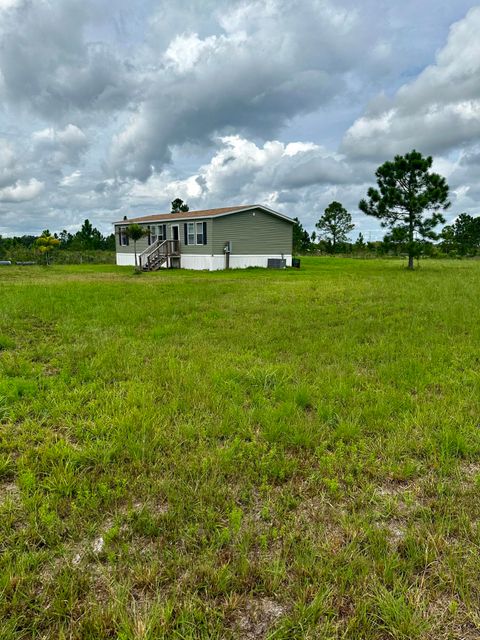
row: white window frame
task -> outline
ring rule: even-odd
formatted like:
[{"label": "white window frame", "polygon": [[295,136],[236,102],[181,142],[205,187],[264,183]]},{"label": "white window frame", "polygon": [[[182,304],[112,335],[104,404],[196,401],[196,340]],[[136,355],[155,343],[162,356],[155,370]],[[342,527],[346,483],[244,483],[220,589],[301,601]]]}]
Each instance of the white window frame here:
[{"label": "white window frame", "polygon": [[[203,222],[196,222],[196,231],[195,236],[196,244],[199,245],[204,245],[204,237],[203,226]],[[199,242],[199,237],[201,237],[201,242]]]},{"label": "white window frame", "polygon": [[150,244],[154,244],[156,241],[158,236],[157,233],[157,229],[155,225],[151,225],[153,226],[150,226]]},{"label": "white window frame", "polygon": [[196,236],[195,223],[193,222],[188,222],[187,225],[187,233],[188,245],[195,245],[196,243]]},{"label": "white window frame", "polygon": [[128,238],[127,233],[127,228],[125,227],[120,227],[120,246],[129,246]]},{"label": "white window frame", "polygon": [[163,233],[163,225],[158,225],[158,230],[157,236],[158,240],[162,242],[166,240],[166,233],[164,238]]}]

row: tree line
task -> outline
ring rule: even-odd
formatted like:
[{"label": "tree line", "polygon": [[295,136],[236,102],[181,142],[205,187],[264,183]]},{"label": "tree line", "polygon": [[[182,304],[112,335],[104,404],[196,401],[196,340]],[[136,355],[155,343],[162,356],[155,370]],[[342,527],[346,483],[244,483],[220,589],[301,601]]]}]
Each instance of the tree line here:
[{"label": "tree line", "polygon": [[52,234],[47,228],[39,236],[31,235],[26,235],[10,237],[0,237],[0,259],[43,259],[48,262],[54,252],[59,251],[72,252],[115,251],[115,237],[113,233],[105,236],[86,219],[79,230],[73,234],[65,230]]},{"label": "tree line", "polygon": [[[81,255],[86,252],[115,252],[115,237],[114,233],[105,236],[86,218],[80,229],[73,234],[64,229],[59,233],[52,233],[47,228],[38,236],[25,234],[21,236],[5,237],[0,236],[0,259],[19,260],[39,260],[48,264],[51,260],[54,253],[58,251],[68,252]],[[136,242],[148,233],[145,228],[137,224],[130,224],[127,228],[127,234],[135,245],[135,262],[136,260]],[[171,213],[189,212],[189,205],[179,198],[175,198],[171,203]]]},{"label": "tree line", "polygon": [[365,215],[376,217],[388,231],[381,242],[365,242],[361,232],[354,244],[347,239],[355,227],[351,215],[340,202],[335,201],[329,204],[315,226],[316,230],[311,235],[304,229],[298,218],[295,218],[294,233],[294,253],[322,252],[331,253],[370,251],[382,255],[390,253],[408,255],[408,268],[413,269],[414,259],[424,255],[443,253],[454,255],[475,255],[480,249],[480,217],[473,217],[465,213],[460,214],[453,224],[444,227],[440,234],[435,230],[438,225],[446,222],[443,214],[450,206],[448,185],[445,178],[431,171],[433,160],[414,150],[404,156],[396,155],[393,161],[386,162],[376,170],[377,188],[372,187],[367,191],[367,198],[360,200],[359,208]]},{"label": "tree line", "polygon": [[[385,235],[382,241],[366,241],[361,231],[355,240],[351,241],[344,235],[336,235],[335,242],[332,235],[323,221],[321,225],[325,231],[314,231],[310,234],[303,227],[299,219],[295,218],[293,234],[294,253],[300,254],[317,253],[323,254],[366,253],[371,253],[379,255],[400,255],[408,253],[403,231],[393,231]],[[475,217],[465,213],[461,213],[453,224],[444,227],[437,235],[437,243],[424,239],[423,241],[417,240],[416,255],[439,256],[443,254],[453,257],[466,257],[480,254],[480,216]]]}]

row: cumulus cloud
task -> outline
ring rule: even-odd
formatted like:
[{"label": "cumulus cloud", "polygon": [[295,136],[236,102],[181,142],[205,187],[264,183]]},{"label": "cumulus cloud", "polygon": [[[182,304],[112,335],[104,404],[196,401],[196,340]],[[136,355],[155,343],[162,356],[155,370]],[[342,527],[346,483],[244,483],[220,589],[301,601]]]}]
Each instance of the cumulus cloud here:
[{"label": "cumulus cloud", "polygon": [[18,167],[16,157],[12,146],[7,140],[0,140],[0,188],[4,187],[13,183],[18,178]]},{"label": "cumulus cloud", "polygon": [[480,6],[470,10],[464,19],[452,25],[447,42],[437,55],[435,64],[429,66],[413,81],[402,86],[392,99],[382,96],[372,102],[367,112],[355,121],[346,133],[343,143],[343,150],[352,156],[383,157],[417,148],[430,153],[446,152],[462,145],[467,145],[480,139],[480,42],[478,35],[480,28]]},{"label": "cumulus cloud", "polygon": [[213,134],[234,130],[266,138],[286,124],[290,118],[326,105],[348,85],[348,71],[358,65],[359,56],[368,64],[369,51],[363,26],[356,11],[344,9],[325,0],[302,4],[301,12],[297,4],[281,0],[264,0],[236,4],[218,16],[218,26],[224,31],[202,38],[198,33],[186,32],[175,36],[161,55],[161,64],[149,76],[149,86],[145,98],[124,128],[114,137],[111,152],[111,167],[120,174],[144,180],[170,160],[172,147],[189,142],[207,142]]},{"label": "cumulus cloud", "polygon": [[0,232],[39,231],[43,228],[71,228],[89,216],[104,232],[111,231],[110,222],[122,216],[166,210],[174,196],[185,197],[192,207],[215,206],[255,200],[300,217],[310,228],[328,203],[335,198],[347,206],[364,232],[376,223],[356,213],[356,205],[374,179],[375,167],[393,153],[414,147],[435,153],[436,169],[447,176],[452,188],[452,216],[457,206],[473,211],[479,198],[478,127],[478,8],[468,12],[472,0],[445,3],[440,13],[436,0],[393,0],[378,10],[377,0],[213,0],[207,3],[199,0],[144,0],[141,4],[120,0],[0,0]]},{"label": "cumulus cloud", "polygon": [[68,124],[64,129],[56,129],[52,127],[47,128],[34,132],[32,136],[35,148],[36,157],[51,165],[74,164],[78,162],[80,157],[88,147],[88,141],[84,132],[78,127],[72,124]]},{"label": "cumulus cloud", "polygon": [[20,3],[20,0],[0,0],[0,11],[10,9],[16,6]]},{"label": "cumulus cloud", "polygon": [[217,148],[208,162],[202,165],[198,171],[181,179],[175,179],[170,168],[144,182],[135,181],[126,195],[126,200],[141,204],[142,210],[151,212],[168,211],[170,200],[179,196],[186,200],[193,209],[220,206],[225,203],[238,204],[263,203],[292,216],[300,215],[305,224],[312,229],[327,204],[335,199],[341,199],[352,211],[366,188],[365,184],[350,184],[355,178],[343,158],[316,144],[300,142],[283,143],[277,140],[268,141],[261,145],[240,136],[224,136],[217,141]]},{"label": "cumulus cloud", "polygon": [[130,65],[117,57],[111,47],[104,43],[86,41],[84,35],[92,16],[91,4],[82,0],[23,2],[14,3],[7,1],[12,9],[5,13],[0,24],[0,35],[2,43],[0,51],[1,96],[10,103],[24,107],[47,120],[58,119],[72,112],[95,111],[111,111],[125,106],[135,94],[136,82]]},{"label": "cumulus cloud", "polygon": [[36,179],[34,177],[28,181],[18,181],[11,186],[0,189],[0,202],[9,203],[16,203],[29,201],[34,199],[44,190],[44,184]]},{"label": "cumulus cloud", "polygon": [[198,172],[182,180],[171,180],[168,171],[150,179],[144,184],[136,182],[131,192],[133,196],[157,198],[181,193],[192,199],[246,201],[271,199],[282,190],[295,190],[307,187],[337,184],[345,184],[354,180],[351,170],[341,157],[316,144],[310,143],[294,142],[286,144],[276,140],[268,141],[261,146],[246,138],[237,135],[221,137],[218,141],[218,148],[208,163],[201,166]]}]

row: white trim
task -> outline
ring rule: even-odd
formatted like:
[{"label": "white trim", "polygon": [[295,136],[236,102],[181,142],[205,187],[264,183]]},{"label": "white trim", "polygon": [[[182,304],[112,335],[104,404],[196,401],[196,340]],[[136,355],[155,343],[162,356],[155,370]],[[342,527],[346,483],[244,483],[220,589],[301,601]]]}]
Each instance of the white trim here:
[{"label": "white trim", "polygon": [[127,233],[127,226],[124,225],[120,225],[119,234],[119,246],[123,247],[125,246],[129,246],[129,239]]},{"label": "white trim", "polygon": [[[195,223],[195,244],[199,246],[201,246],[205,245],[204,238],[204,230],[203,221],[198,221],[196,222]],[[201,226],[201,230],[200,234],[203,241],[199,243],[198,240],[199,233],[198,232],[198,228],[199,224]]]},{"label": "white trim", "polygon": [[[195,242],[196,238],[195,236],[196,234],[196,227],[195,222],[189,220],[186,224],[187,224],[187,240],[186,245],[189,246],[193,246],[197,243]],[[192,235],[190,232],[190,225],[191,227],[192,225],[193,229]],[[193,237],[193,241],[191,243],[191,237]]]}]

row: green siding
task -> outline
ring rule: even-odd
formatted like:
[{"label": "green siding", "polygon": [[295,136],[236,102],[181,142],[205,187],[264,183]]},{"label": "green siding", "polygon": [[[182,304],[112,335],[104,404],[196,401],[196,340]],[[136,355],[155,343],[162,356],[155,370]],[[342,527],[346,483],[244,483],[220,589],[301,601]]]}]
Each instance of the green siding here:
[{"label": "green siding", "polygon": [[255,210],[215,218],[213,228],[213,254],[222,254],[225,243],[230,240],[232,244],[232,255],[253,255],[292,254],[293,228],[292,223],[256,208]]},{"label": "green siding", "polygon": [[[127,225],[115,225],[115,236],[116,252],[121,253],[134,253],[134,245],[132,240],[129,240],[129,246],[121,246],[119,243],[119,228]],[[146,237],[137,241],[137,254],[139,254],[147,248],[148,244],[148,238]]]},{"label": "green siding", "polygon": [[[184,225],[186,221],[180,221],[179,224],[181,249],[181,253],[187,255],[195,254],[202,255],[212,255],[212,233],[213,221],[207,219],[207,245],[189,245],[185,246],[184,241]],[[198,220],[192,220],[192,222],[201,222],[205,221],[200,219]]]},{"label": "green siding", "polygon": [[[293,225],[288,221],[258,209],[227,215],[215,218],[207,219],[207,245],[184,245],[184,221],[161,222],[153,223],[149,226],[167,224],[167,239],[171,239],[171,226],[178,223],[179,231],[180,249],[182,254],[215,255],[222,254],[226,241],[230,240],[232,244],[232,255],[265,255],[292,254]],[[133,241],[127,246],[119,246],[118,229],[124,225],[115,225],[116,252],[134,254]],[[137,254],[143,252],[148,246],[148,240],[146,236],[137,242]],[[204,222],[200,218],[193,222]],[[148,227],[147,223],[142,223],[143,227]]]},{"label": "green siding", "polygon": [[[180,249],[182,254],[201,254],[208,255],[212,253],[212,220],[207,220],[207,245],[191,245],[185,246],[184,241],[184,220],[179,221],[150,223],[151,227],[155,226],[157,227],[162,224],[166,224],[167,228],[167,239],[171,239],[171,227],[177,225],[179,228]],[[120,253],[134,253],[133,243],[130,239],[129,246],[120,246],[118,232],[120,227],[128,226],[128,222],[125,224],[115,225],[115,231],[116,251]],[[137,242],[137,254],[141,253],[148,248],[148,235]],[[150,225],[146,223],[141,223],[141,226],[146,228]],[[205,220],[199,219],[192,222],[203,222]]]}]

